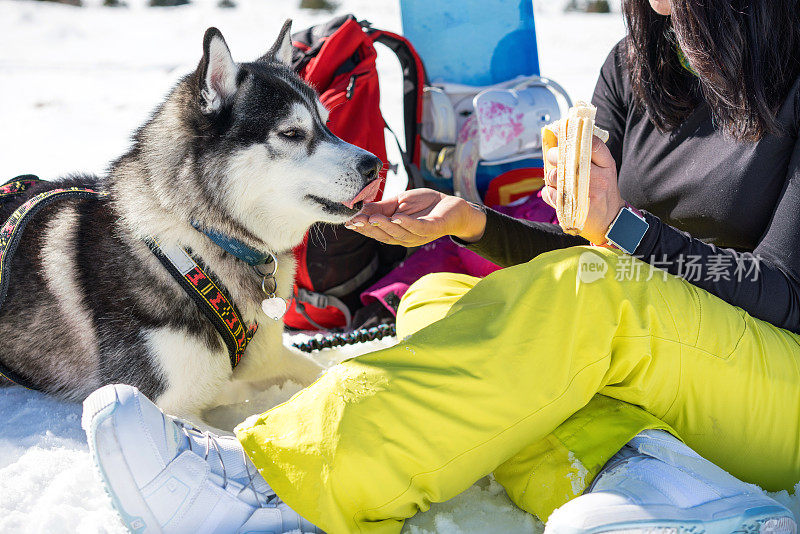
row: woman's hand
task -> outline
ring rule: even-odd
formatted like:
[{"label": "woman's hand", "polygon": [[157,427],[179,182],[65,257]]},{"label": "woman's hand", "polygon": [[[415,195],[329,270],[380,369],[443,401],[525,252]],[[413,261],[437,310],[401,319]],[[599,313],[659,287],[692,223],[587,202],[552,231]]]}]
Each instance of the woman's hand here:
[{"label": "woman's hand", "polygon": [[486,217],[484,212],[460,198],[448,195],[429,189],[415,189],[401,193],[397,197],[366,204],[360,213],[345,224],[346,228],[385,243],[410,247],[422,245],[446,235],[451,235],[468,242],[474,242],[482,237],[486,224]]},{"label": "woman's hand", "polygon": [[[580,235],[596,245],[606,244],[605,234],[625,203],[620,194],[617,181],[617,173],[615,161],[607,147],[596,135],[593,139],[589,188],[589,208],[586,222]],[[555,208],[556,200],[557,173],[554,168],[545,179],[545,186],[542,192],[542,199],[551,206]],[[557,164],[558,158],[558,148],[551,148],[546,156],[551,164]]]}]

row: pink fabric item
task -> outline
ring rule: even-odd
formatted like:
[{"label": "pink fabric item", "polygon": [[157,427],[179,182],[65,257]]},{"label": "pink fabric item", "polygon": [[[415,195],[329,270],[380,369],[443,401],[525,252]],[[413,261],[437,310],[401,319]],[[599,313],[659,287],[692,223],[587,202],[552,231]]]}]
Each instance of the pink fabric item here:
[{"label": "pink fabric item", "polygon": [[[365,306],[377,300],[381,301],[393,314],[395,309],[387,303],[386,297],[391,294],[402,297],[410,285],[426,274],[437,272],[461,273],[482,278],[501,268],[466,248],[458,246],[450,238],[444,237],[425,245],[410,256],[384,277],[361,294],[361,301]],[[495,208],[500,212],[516,218],[540,222],[557,223],[555,211],[543,201],[540,192],[514,204]]]}]

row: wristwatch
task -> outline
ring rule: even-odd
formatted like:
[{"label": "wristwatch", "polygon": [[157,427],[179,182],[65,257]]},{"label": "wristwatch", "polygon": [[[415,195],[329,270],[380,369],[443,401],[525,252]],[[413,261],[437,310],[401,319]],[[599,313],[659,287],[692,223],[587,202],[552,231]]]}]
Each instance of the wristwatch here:
[{"label": "wristwatch", "polygon": [[641,214],[629,206],[626,206],[621,209],[605,234],[608,243],[630,255],[634,253],[649,228],[649,224]]}]

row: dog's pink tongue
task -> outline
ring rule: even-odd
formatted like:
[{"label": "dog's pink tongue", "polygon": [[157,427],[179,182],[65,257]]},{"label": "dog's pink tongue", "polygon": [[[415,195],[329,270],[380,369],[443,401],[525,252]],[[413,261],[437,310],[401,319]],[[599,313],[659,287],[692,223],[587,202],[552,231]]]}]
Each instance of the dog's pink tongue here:
[{"label": "dog's pink tongue", "polygon": [[378,195],[382,183],[382,179],[376,179],[363,188],[353,199],[347,202],[343,202],[344,205],[353,210],[355,204],[361,201],[370,202],[376,199]]}]

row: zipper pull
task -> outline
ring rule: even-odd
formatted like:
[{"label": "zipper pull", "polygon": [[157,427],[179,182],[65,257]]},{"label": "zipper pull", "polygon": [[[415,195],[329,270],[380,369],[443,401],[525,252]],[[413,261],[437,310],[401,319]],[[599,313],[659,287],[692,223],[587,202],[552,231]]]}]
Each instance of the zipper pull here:
[{"label": "zipper pull", "polygon": [[358,75],[354,74],[355,75],[352,75],[349,81],[348,85],[346,89],[346,99],[349,100],[352,98],[354,91],[356,79]]}]

